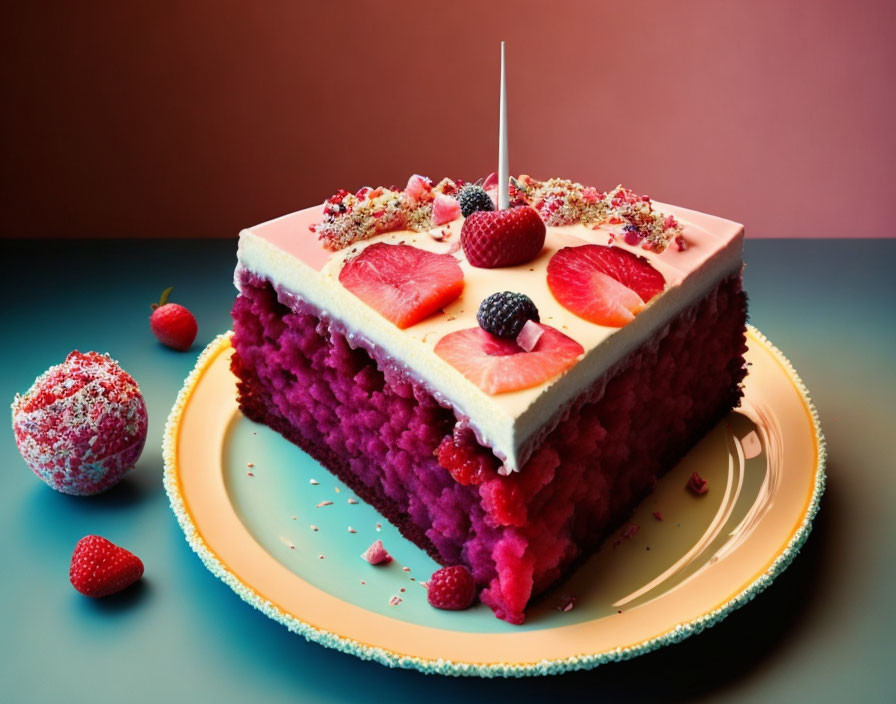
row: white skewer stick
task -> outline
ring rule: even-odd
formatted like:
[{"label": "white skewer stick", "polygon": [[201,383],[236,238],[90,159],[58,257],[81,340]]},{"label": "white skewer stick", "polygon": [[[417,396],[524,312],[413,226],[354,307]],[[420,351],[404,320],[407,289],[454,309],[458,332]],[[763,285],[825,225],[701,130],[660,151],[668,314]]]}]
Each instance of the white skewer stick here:
[{"label": "white skewer stick", "polygon": [[502,40],[501,47],[500,105],[499,114],[499,154],[498,177],[498,209],[507,209],[509,205],[509,168],[507,134],[506,95],[505,68],[505,44]]}]

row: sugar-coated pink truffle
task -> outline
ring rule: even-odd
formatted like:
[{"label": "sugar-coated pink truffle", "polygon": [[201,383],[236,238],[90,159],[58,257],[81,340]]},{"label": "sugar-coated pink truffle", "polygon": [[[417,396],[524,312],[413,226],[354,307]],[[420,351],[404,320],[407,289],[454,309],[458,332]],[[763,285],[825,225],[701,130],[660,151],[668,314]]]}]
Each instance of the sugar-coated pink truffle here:
[{"label": "sugar-coated pink truffle", "polygon": [[146,441],[148,421],[145,403],[137,382],[107,355],[91,352],[84,354],[73,350],[63,363],[52,367],[39,377],[24,395],[17,395],[12,405],[14,434],[19,452],[35,474],[55,490],[71,495],[88,495],[100,493],[117,483],[137,462]]}]

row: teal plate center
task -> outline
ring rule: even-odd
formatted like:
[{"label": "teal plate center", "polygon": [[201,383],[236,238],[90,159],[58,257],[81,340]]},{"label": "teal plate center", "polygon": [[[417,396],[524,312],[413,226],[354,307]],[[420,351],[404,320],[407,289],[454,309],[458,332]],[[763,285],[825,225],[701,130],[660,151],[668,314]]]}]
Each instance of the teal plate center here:
[{"label": "teal plate center", "polygon": [[[553,628],[609,617],[655,599],[679,587],[733,549],[748,536],[769,505],[776,480],[776,463],[768,460],[780,438],[775,424],[764,420],[773,417],[748,407],[725,418],[674,468],[661,479],[653,493],[642,502],[627,523],[606,540],[601,550],[529,609],[526,624],[517,627],[496,619],[490,609],[480,603],[464,612],[442,612],[428,605],[424,583],[439,565],[311,457],[268,427],[251,422],[237,412],[230,424],[223,447],[224,478],[231,503],[247,530],[264,550],[299,577],[331,595],[369,611],[422,626],[471,633],[505,633]],[[371,566],[360,555],[379,538],[394,559],[389,565]],[[700,497],[685,489],[692,472],[697,472],[708,481],[709,491]],[[573,609],[561,610],[573,601]]]}]

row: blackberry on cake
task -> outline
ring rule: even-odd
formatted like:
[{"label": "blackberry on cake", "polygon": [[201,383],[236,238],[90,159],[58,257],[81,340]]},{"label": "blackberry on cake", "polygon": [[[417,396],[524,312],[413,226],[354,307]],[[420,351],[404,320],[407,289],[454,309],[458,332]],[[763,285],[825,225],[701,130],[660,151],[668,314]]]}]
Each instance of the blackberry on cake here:
[{"label": "blackberry on cake", "polygon": [[[414,177],[405,190],[373,189],[355,195],[339,194],[324,204],[242,231],[239,244],[232,360],[240,406],[247,418],[269,425],[325,466],[439,564],[467,569],[480,601],[509,623],[523,623],[529,603],[558,583],[626,520],[663,474],[739,401],[744,373],[746,301],[741,285],[743,226],[723,219],[654,201],[621,186],[605,191],[564,179],[512,178],[510,210],[472,212],[466,219],[437,193],[454,200],[450,184]],[[539,317],[526,319],[516,336],[501,337],[477,321],[479,306],[494,291],[526,292]]]},{"label": "blackberry on cake", "polygon": [[475,184],[467,184],[462,187],[457,195],[457,199],[462,215],[466,218],[478,211],[492,211],[496,209],[490,196],[482,186]]},{"label": "blackberry on cake", "polygon": [[526,322],[531,320],[537,323],[540,319],[537,308],[530,298],[524,294],[506,291],[490,295],[481,303],[477,313],[477,321],[482,329],[494,335],[504,338],[516,338],[522,330]]}]

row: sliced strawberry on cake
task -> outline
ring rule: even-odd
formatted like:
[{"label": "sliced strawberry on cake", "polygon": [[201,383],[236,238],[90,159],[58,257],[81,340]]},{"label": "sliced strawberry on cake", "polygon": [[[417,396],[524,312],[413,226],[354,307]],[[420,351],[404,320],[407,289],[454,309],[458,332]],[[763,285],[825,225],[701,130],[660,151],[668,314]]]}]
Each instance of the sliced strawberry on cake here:
[{"label": "sliced strawberry on cake", "polygon": [[622,327],[634,319],[647,303],[665,288],[665,280],[661,273],[652,267],[646,259],[621,248],[598,245],[584,245],[562,248],[551,258],[547,270],[547,283],[556,300],[570,311],[590,322],[612,327]]},{"label": "sliced strawberry on cake", "polygon": [[[461,330],[445,335],[435,346],[434,352],[454,367],[486,393],[495,394],[536,386],[558,375],[575,364],[584,351],[580,344],[554,328],[538,323],[538,312],[531,300],[525,295],[511,292],[501,292],[488,297],[481,303],[477,317],[480,327]],[[533,325],[540,330],[531,346]],[[523,347],[519,338],[525,328],[526,333]]]},{"label": "sliced strawberry on cake", "polygon": [[558,375],[575,364],[584,351],[581,345],[554,328],[546,325],[540,325],[544,333],[532,351],[527,352],[513,340],[499,338],[477,327],[449,333],[436,344],[435,353],[461,372],[464,376],[489,394],[497,394],[536,386]]},{"label": "sliced strawberry on cake", "polygon": [[455,258],[446,254],[438,254],[407,245],[399,244],[376,243],[366,247],[359,255],[345,262],[339,274],[339,281],[351,292],[402,330],[426,318],[457,298],[463,289],[463,273]]}]

